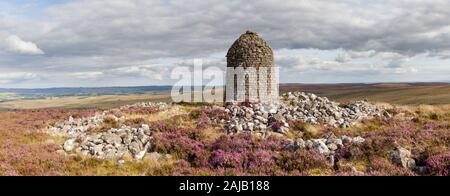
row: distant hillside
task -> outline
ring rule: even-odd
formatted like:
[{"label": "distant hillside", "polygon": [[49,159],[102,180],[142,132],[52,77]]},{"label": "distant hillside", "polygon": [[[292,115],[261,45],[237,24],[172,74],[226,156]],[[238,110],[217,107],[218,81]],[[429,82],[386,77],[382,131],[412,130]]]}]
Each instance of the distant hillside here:
[{"label": "distant hillside", "polygon": [[[153,86],[147,87],[119,87],[97,88],[66,88],[44,89],[0,89],[0,111],[4,110],[38,108],[92,108],[94,107],[107,108],[143,101],[170,101],[170,86],[159,87]],[[289,91],[302,91],[314,93],[320,96],[325,96],[333,100],[341,102],[345,102],[366,99],[373,102],[380,102],[403,105],[409,105],[428,104],[432,105],[443,104],[450,104],[450,83],[380,83],[378,84],[281,84],[280,89],[281,93]]]},{"label": "distant hillside", "polygon": [[159,92],[170,92],[172,86],[143,86],[139,87],[108,87],[86,88],[56,88],[34,89],[0,89],[0,101],[2,101],[20,98],[27,99],[34,99],[50,97],[78,96],[89,96],[112,95],[118,95],[141,94]]},{"label": "distant hillside", "polygon": [[333,100],[336,100],[342,102],[365,99],[376,102],[384,102],[394,104],[406,104],[410,105],[425,104],[450,104],[450,83],[379,83],[377,84],[284,84],[280,85],[281,92],[294,91],[302,91],[309,92],[328,97]]}]

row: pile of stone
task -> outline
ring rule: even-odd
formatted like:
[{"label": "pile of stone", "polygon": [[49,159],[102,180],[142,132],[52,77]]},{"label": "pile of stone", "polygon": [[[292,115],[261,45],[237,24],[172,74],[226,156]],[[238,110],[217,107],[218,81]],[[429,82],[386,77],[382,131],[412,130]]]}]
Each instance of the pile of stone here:
[{"label": "pile of stone", "polygon": [[[102,159],[121,159],[125,157],[129,157],[139,160],[143,159],[166,158],[170,158],[170,155],[160,155],[154,152],[150,152],[152,145],[152,139],[153,132],[150,126],[146,124],[142,124],[140,128],[134,128],[124,125],[103,130],[105,123],[112,124],[121,124],[120,122],[124,120],[124,117],[118,117],[113,115],[111,111],[105,111],[100,114],[87,118],[76,118],[70,117],[69,120],[55,124],[47,129],[50,134],[62,136],[70,138],[63,144],[61,153],[66,154],[75,154]],[[139,103],[131,105],[124,106],[119,109],[135,108],[137,107],[154,108],[159,111],[168,109],[170,106],[165,103]]]},{"label": "pile of stone", "polygon": [[291,92],[281,95],[280,103],[260,103],[239,105],[235,104],[231,104],[226,107],[225,111],[230,115],[231,119],[224,124],[227,131],[233,133],[245,131],[265,131],[269,130],[281,133],[286,133],[289,129],[288,121],[301,121],[313,124],[327,124],[331,126],[345,128],[353,125],[360,120],[375,116],[381,116],[390,117],[390,115],[381,108],[366,101],[359,101],[348,104],[340,104],[331,101],[324,97],[319,97],[314,94],[299,92],[292,93]]},{"label": "pile of stone", "polygon": [[359,144],[365,142],[365,139],[359,136],[355,137],[344,136],[338,137],[333,134],[330,134],[330,135],[324,138],[316,139],[304,140],[300,138],[295,140],[290,141],[292,142],[286,147],[290,150],[294,150],[293,151],[302,149],[313,150],[321,154],[326,156],[335,154],[335,151],[343,147],[347,144]]},{"label": "pile of stone", "polygon": [[146,154],[150,152],[152,140],[152,131],[149,125],[144,124],[139,128],[133,128],[124,125],[119,128],[112,128],[104,132],[96,133],[83,133],[66,141],[63,146],[64,151],[68,153],[75,153],[80,155],[93,157],[101,159],[120,159],[124,157],[131,157],[138,160],[143,159]]},{"label": "pile of stone", "polygon": [[103,125],[103,122],[107,119],[117,122],[122,120],[125,117],[118,117],[114,115],[110,114],[107,114],[110,112],[105,111],[104,112],[91,117],[85,118],[77,118],[69,117],[69,120],[61,122],[59,122],[52,126],[48,128],[48,130],[51,134],[56,135],[70,137],[76,137],[79,135],[87,132]]},{"label": "pile of stone", "polygon": [[165,110],[171,107],[170,106],[170,105],[164,102],[142,102],[140,103],[136,103],[131,105],[127,105],[120,107],[120,110],[123,110],[133,108],[151,108],[155,109],[159,111],[161,110]]},{"label": "pile of stone", "polygon": [[291,140],[290,144],[286,148],[291,151],[302,150],[302,149],[315,151],[320,154],[324,155],[327,158],[329,165],[334,166],[336,162],[335,161],[335,151],[342,148],[346,145],[353,144],[359,144],[365,142],[365,139],[359,136],[353,138],[348,136],[344,136],[338,137],[333,134],[331,134],[324,138],[316,139],[304,140],[300,138],[295,140]]}]

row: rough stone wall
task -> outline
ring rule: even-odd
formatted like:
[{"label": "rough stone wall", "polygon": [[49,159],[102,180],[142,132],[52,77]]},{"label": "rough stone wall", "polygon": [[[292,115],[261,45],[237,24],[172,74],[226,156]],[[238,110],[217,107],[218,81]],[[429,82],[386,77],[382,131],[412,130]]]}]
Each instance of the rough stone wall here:
[{"label": "rough stone wall", "polygon": [[[236,40],[227,53],[227,61],[226,92],[237,93],[235,96],[228,96],[229,93],[225,93],[225,102],[236,102],[244,100],[248,100],[253,102],[268,101],[274,101],[278,99],[278,84],[274,67],[274,59],[272,50],[266,41],[253,32],[247,31]],[[245,72],[245,76],[235,76],[235,73],[241,73]],[[266,75],[269,80],[266,82],[260,79]],[[257,100],[251,99],[249,100],[250,97],[258,99]],[[256,71],[248,68],[256,68]],[[238,84],[234,84],[236,80]]]},{"label": "rough stone wall", "polygon": [[241,35],[239,39],[235,41],[229,50],[227,54],[227,66],[230,67],[272,67],[274,64],[273,52],[267,42],[258,36],[258,34],[250,31],[247,31],[245,34]]}]

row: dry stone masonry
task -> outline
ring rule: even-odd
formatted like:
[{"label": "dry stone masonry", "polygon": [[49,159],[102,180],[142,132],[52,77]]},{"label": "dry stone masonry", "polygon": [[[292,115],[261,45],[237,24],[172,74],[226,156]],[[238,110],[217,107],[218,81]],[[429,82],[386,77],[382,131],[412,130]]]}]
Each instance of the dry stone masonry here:
[{"label": "dry stone masonry", "polygon": [[[272,49],[265,40],[264,40],[255,32],[248,31],[241,35],[232,45],[227,54],[227,68],[226,85],[225,102],[242,102],[250,99],[250,97],[254,98],[257,100],[263,99],[269,101],[278,99],[278,84],[276,72],[274,65],[274,57]],[[255,95],[251,93],[255,91]],[[237,87],[241,85],[242,88]],[[246,74],[242,74],[243,71]]]}]

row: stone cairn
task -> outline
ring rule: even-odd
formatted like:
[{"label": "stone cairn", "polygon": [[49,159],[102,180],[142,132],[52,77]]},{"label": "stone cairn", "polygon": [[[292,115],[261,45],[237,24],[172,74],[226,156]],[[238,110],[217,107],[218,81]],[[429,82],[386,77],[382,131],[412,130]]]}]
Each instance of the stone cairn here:
[{"label": "stone cairn", "polygon": [[[227,58],[227,68],[226,85],[225,102],[237,102],[237,100],[245,100],[249,99],[251,89],[252,90],[256,90],[256,97],[253,97],[256,101],[263,98],[259,96],[266,90],[267,97],[263,99],[275,100],[278,98],[278,85],[275,74],[274,65],[274,58],[273,51],[267,42],[256,33],[251,31],[248,31],[241,35],[232,45],[228,51],[226,56]],[[239,77],[231,71],[232,69],[236,70],[236,68],[243,68],[245,73],[248,68],[255,68],[256,72],[246,72],[244,77]],[[261,82],[262,77],[267,78],[267,82],[265,83]],[[237,84],[243,84],[244,88],[239,89]],[[259,70],[263,67],[267,69],[265,72]],[[263,84],[268,85],[263,87]]]},{"label": "stone cairn", "polygon": [[[315,94],[299,92],[291,92],[281,95],[279,103],[256,103],[234,104],[226,106],[225,112],[230,116],[230,120],[224,121],[225,130],[230,134],[248,132],[264,136],[276,135],[281,136],[289,132],[289,121],[300,121],[311,124],[323,124],[334,127],[346,128],[355,125],[358,121],[372,117],[382,117],[389,118],[392,116],[382,108],[365,101],[358,101],[347,104],[340,104],[329,100],[325,97],[319,97]],[[366,140],[360,136],[354,137],[345,136],[338,137],[330,133],[327,137],[321,138],[305,140],[298,138],[294,140],[290,140],[290,144],[286,148],[290,150],[298,150],[300,149],[313,150],[327,157],[331,166],[335,164],[334,156],[335,151],[347,144],[358,144],[362,143]]]},{"label": "stone cairn", "polygon": [[340,104],[331,101],[324,97],[319,97],[315,94],[299,92],[289,93],[282,94],[280,103],[270,103],[236,104],[228,105],[225,110],[231,117],[231,120],[225,122],[225,129],[230,133],[236,133],[246,131],[254,131],[263,132],[272,131],[284,134],[289,131],[289,121],[302,121],[306,123],[317,124],[326,124],[330,126],[345,128],[355,125],[358,121],[376,116],[383,117],[390,117],[390,114],[383,109],[366,101],[359,101],[347,104]]},{"label": "stone cairn", "polygon": [[[134,128],[124,125],[118,127],[114,127],[107,130],[95,130],[102,127],[105,122],[116,124],[123,121],[125,117],[119,117],[112,114],[108,110],[92,117],[75,119],[71,117],[66,121],[58,123],[48,128],[48,132],[55,135],[64,136],[70,138],[63,144],[61,154],[70,154],[74,153],[80,155],[102,159],[121,159],[124,157],[129,157],[137,160],[146,159],[151,159],[170,158],[170,155],[161,155],[155,152],[151,152],[153,130],[149,125],[143,124],[138,128]],[[165,103],[139,103],[131,105],[123,106],[121,109],[140,107],[149,107],[154,108],[160,111],[169,109],[171,106]]]}]

